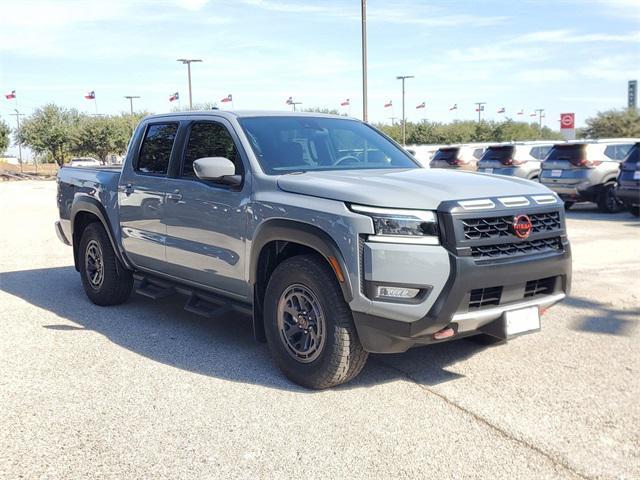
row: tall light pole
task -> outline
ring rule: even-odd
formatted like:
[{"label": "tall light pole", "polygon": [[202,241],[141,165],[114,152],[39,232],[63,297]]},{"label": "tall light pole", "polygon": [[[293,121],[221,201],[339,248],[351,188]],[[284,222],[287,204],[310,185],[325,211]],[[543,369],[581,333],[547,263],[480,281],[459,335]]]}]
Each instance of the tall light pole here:
[{"label": "tall light pole", "polygon": [[191,63],[203,62],[202,61],[201,59],[177,59],[177,61],[187,65],[188,75],[188,80],[189,102],[189,108],[191,111],[192,107],[192,94],[191,73],[191,69],[190,67]]},{"label": "tall light pole", "polygon": [[539,127],[542,128],[542,124],[543,112],[546,110],[544,109],[536,109],[535,111],[537,112],[539,119]]},{"label": "tall light pole", "polygon": [[367,45],[366,22],[366,0],[361,0],[361,24],[362,46],[362,85],[363,107],[363,121],[368,122],[368,104],[367,81]]},{"label": "tall light pole", "polygon": [[[15,113],[9,114],[16,117],[17,127],[17,131],[21,130],[20,129],[20,116],[24,116],[24,114],[22,114],[17,110],[19,109],[14,109]],[[21,148],[21,144],[19,142],[17,143],[19,150],[19,156],[20,170],[22,174],[23,168],[23,164]]]},{"label": "tall light pole", "polygon": [[130,102],[130,114],[133,115],[133,99],[138,99],[142,97],[138,96],[124,96],[124,98],[128,99]]},{"label": "tall light pole", "polygon": [[484,109],[484,107],[483,106],[487,103],[485,102],[475,102],[477,113],[478,111],[478,121],[480,124],[481,120],[481,114]]},{"label": "tall light pole", "polygon": [[406,75],[407,76],[398,76],[395,78],[402,81],[402,140],[402,144],[405,145],[406,143],[406,127],[405,104],[405,80],[408,79],[414,78],[414,76],[410,76]]}]

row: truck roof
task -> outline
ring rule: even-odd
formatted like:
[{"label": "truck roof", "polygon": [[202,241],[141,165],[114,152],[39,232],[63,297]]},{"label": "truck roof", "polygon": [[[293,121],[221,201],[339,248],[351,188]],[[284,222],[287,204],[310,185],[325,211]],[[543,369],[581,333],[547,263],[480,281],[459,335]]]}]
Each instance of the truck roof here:
[{"label": "truck roof", "polygon": [[340,115],[311,112],[272,111],[250,110],[229,111],[227,110],[215,110],[210,110],[193,111],[173,112],[150,115],[144,118],[149,119],[182,116],[186,117],[195,116],[201,117],[209,115],[213,116],[231,118],[264,117],[280,117],[284,116],[311,117],[337,118],[341,119],[358,120],[353,118]]}]

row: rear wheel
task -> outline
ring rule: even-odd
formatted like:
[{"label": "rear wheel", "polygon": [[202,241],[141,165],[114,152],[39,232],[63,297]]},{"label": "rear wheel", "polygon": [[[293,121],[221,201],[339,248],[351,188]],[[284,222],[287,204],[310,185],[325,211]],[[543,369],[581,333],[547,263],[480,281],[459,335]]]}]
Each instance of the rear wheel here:
[{"label": "rear wheel", "polygon": [[351,380],[363,369],[368,356],[359,341],[351,312],[344,299],[333,272],[321,256],[301,255],[286,260],[277,267],[270,278],[265,295],[264,313],[266,340],[275,362],[287,377],[296,383],[308,388],[321,389],[332,387]]},{"label": "rear wheel", "polygon": [[127,300],[131,292],[133,284],[133,274],[123,266],[116,256],[106,232],[102,226],[96,222],[88,225],[82,234],[79,250],[81,279],[85,292],[93,303],[103,306],[120,304]]},{"label": "rear wheel", "polygon": [[615,183],[611,183],[605,185],[602,189],[598,198],[597,203],[599,210],[604,213],[617,213],[621,211],[623,207],[623,203],[617,198],[615,191]]},{"label": "rear wheel", "polygon": [[630,206],[629,209],[633,216],[638,217],[640,216],[640,206]]},{"label": "rear wheel", "polygon": [[573,206],[576,203],[571,201],[570,201],[566,201],[565,200],[564,205],[565,210],[570,210]]}]

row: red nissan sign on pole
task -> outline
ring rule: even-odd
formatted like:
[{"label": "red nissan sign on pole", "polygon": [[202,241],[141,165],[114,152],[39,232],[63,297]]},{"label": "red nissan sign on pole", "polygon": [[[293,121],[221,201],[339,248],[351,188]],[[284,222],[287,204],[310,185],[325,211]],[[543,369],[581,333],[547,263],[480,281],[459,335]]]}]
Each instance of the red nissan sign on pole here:
[{"label": "red nissan sign on pole", "polygon": [[575,113],[562,113],[560,116],[560,124],[561,132],[566,140],[570,140],[575,139]]}]

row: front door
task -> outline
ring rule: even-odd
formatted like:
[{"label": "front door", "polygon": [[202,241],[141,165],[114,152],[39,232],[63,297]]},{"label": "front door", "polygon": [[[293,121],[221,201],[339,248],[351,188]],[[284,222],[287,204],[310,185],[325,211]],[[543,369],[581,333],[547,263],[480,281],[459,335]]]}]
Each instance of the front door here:
[{"label": "front door", "polygon": [[[245,168],[239,151],[229,128],[223,121],[193,121],[188,127],[184,150],[179,167],[172,178],[168,178],[166,188],[167,196],[164,219],[167,231],[166,251],[169,273],[176,277],[242,297],[248,296],[248,284],[245,278],[245,254],[247,219],[247,206],[250,195],[250,177],[245,174]],[[232,187],[218,183],[197,179],[193,169],[194,160],[206,157],[226,157],[236,164],[236,173],[244,176],[242,187]]]},{"label": "front door", "polygon": [[130,164],[124,166],[118,190],[119,215],[121,224],[123,248],[136,267],[160,271],[164,269],[166,262],[165,246],[166,228],[161,217],[165,204],[165,194],[168,169],[179,124],[175,122],[147,124],[138,156]]}]

